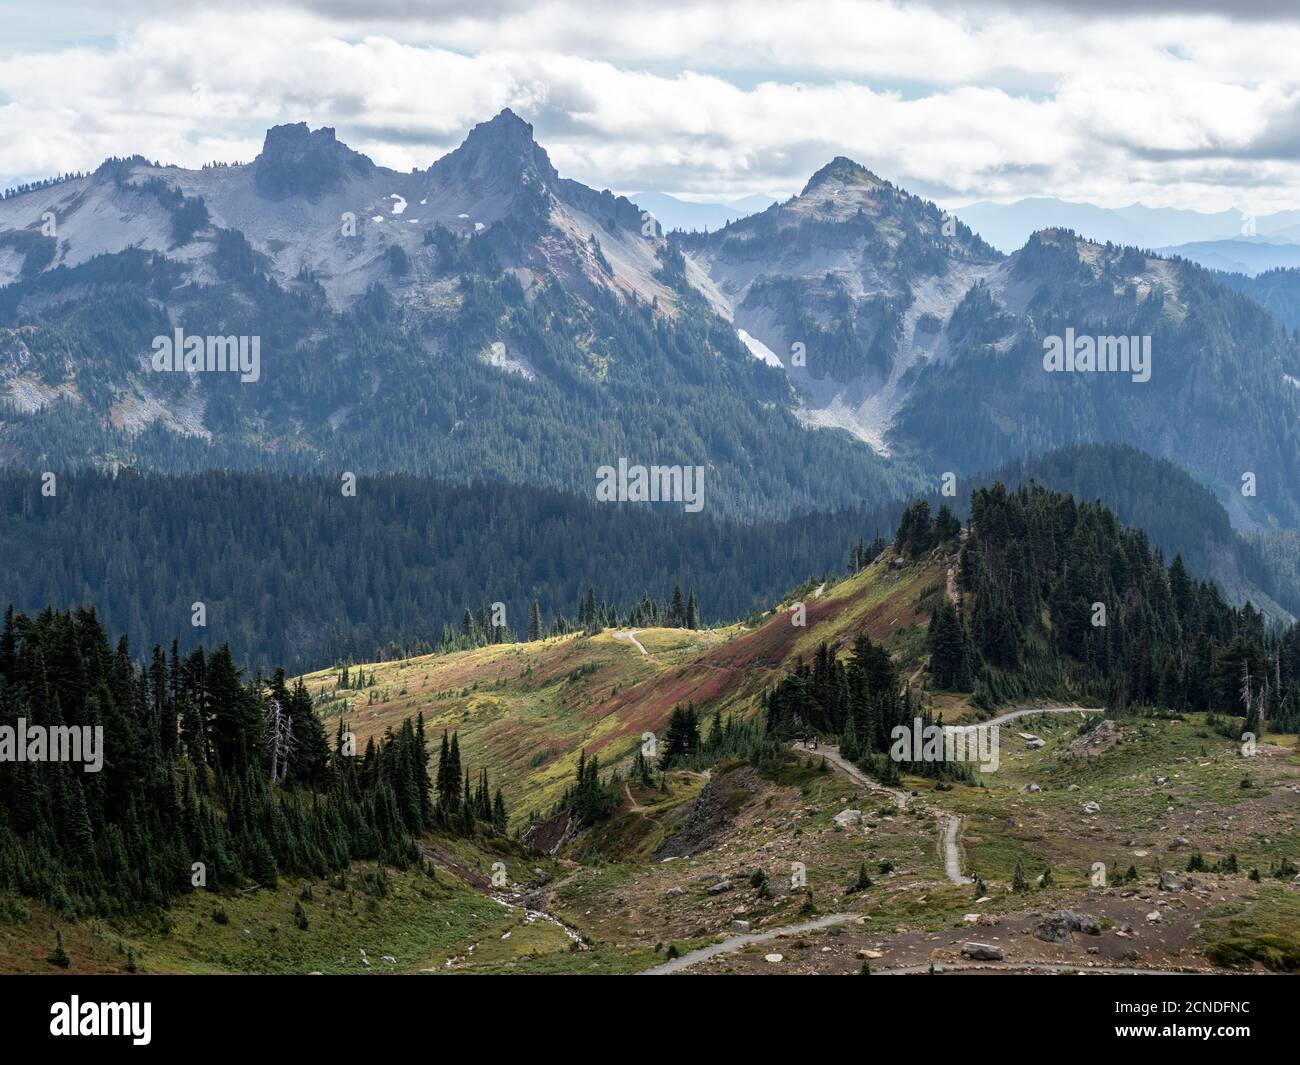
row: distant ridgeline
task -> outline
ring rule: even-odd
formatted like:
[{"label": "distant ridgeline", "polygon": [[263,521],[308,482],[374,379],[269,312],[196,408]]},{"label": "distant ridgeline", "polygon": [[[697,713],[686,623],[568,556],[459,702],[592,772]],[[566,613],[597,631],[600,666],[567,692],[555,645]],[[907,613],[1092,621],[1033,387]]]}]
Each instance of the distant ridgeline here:
[{"label": "distant ridgeline", "polygon": [[[326,665],[528,636],[535,601],[541,633],[617,624],[688,624],[693,594],[696,625],[735,619],[763,609],[808,578],[842,572],[852,542],[894,528],[902,502],[746,525],[635,504],[601,504],[555,491],[502,484],[456,485],[401,475],[359,479],[356,497],[343,497],[338,478],[212,473],[172,477],[123,471],[116,477],[92,473],[59,475],[56,496],[44,497],[36,474],[0,473],[0,539],[6,547],[0,571],[0,602],[28,610],[94,605],[105,627],[126,632],[135,647],[148,647],[158,633],[179,634],[182,649],[228,642],[235,660],[266,673],[281,663],[292,673]],[[206,627],[191,627],[192,604],[204,603]],[[504,625],[493,625],[493,604],[503,604]],[[672,603],[678,585],[683,597],[680,609]]]},{"label": "distant ridgeline", "polygon": [[1300,329],[1300,270],[1293,268],[1274,268],[1260,273],[1254,276],[1214,270],[1210,272],[1220,283],[1247,296],[1267,310],[1281,325],[1290,330]]},{"label": "distant ridgeline", "polygon": [[0,730],[98,729],[103,743],[101,770],[74,761],[20,760],[12,749],[0,760],[0,921],[27,919],[23,897],[40,899],[65,918],[163,908],[176,896],[202,887],[216,892],[249,885],[274,886],[278,874],[322,877],[346,870],[351,861],[371,858],[402,869],[421,860],[414,839],[431,830],[462,834],[506,831],[506,816],[499,790],[493,803],[484,773],[473,790],[444,734],[437,793],[432,795],[422,715],[352,756],[342,720],[333,747],[302,683],[287,689],[283,670],[268,678],[243,676],[224,645],[212,653],[154,649],[151,662],[141,667],[125,637],[113,645],[93,612],[17,614],[9,610],[0,633]]},{"label": "distant ridgeline", "polygon": [[[248,473],[59,475],[56,495],[45,496],[35,473],[0,472],[1,603],[30,611],[93,605],[107,629],[126,632],[135,647],[148,647],[157,633],[178,634],[181,650],[227,642],[237,663],[268,673],[278,664],[290,671],[612,625],[706,625],[740,619],[767,608],[805,581],[860,568],[874,538],[891,536],[907,502],[898,499],[749,525],[645,504],[596,504],[589,498],[500,482],[457,485],[404,475],[360,479],[356,497],[344,497],[338,479]],[[1172,464],[1123,445],[1103,444],[1061,449],[958,484],[955,498],[928,497],[933,512],[946,501],[959,517],[968,514],[971,486],[1002,480],[1013,487],[1032,479],[1082,500],[1101,500],[1129,525],[1143,528],[1168,559],[1180,553],[1190,575],[1215,581],[1231,603],[1275,604],[1300,615],[1300,540],[1273,533],[1268,541],[1244,542],[1211,492]],[[206,628],[190,625],[195,602],[204,603]]]}]

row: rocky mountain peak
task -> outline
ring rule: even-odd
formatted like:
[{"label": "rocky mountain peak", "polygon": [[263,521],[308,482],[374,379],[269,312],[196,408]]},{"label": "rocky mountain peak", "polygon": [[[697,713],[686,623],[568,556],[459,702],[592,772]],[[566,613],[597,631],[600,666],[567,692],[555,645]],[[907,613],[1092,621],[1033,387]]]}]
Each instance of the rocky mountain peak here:
[{"label": "rocky mountain peak", "polygon": [[552,187],[560,179],[546,152],[534,139],[532,126],[507,107],[489,121],[476,124],[459,147],[433,164],[429,172],[440,181],[472,185],[481,192],[514,192],[530,177],[545,186]]},{"label": "rocky mountain peak", "polygon": [[332,126],[311,130],[305,122],[273,126],[267,132],[262,150],[255,161],[255,183],[259,194],[272,199],[281,199],[296,195],[317,199],[325,192],[337,190],[349,176],[370,174],[376,165],[366,156],[353,150],[338,140]]},{"label": "rocky mountain peak", "polygon": [[805,196],[829,185],[848,185],[877,186],[885,184],[879,177],[863,166],[845,156],[837,156],[811,176],[800,195]]}]

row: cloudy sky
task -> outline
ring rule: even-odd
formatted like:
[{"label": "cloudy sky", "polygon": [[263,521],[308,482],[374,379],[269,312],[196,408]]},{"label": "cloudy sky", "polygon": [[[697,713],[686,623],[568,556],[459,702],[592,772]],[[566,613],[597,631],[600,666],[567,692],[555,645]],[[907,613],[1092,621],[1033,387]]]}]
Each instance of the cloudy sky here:
[{"label": "cloudy sky", "polygon": [[460,141],[468,127],[508,105],[530,121],[562,174],[622,192],[656,189],[694,198],[792,194],[828,158],[846,154],[900,185],[948,205],[1047,194],[1118,207],[1130,203],[1258,213],[1300,206],[1300,15],[1294,3],[1235,0],[1226,18],[1199,0],[1093,3],[1085,16],[1063,0],[887,2],[868,0],[637,1],[539,0],[307,0],[279,5],[216,0],[117,0],[113,5],[65,0],[0,0],[0,185],[96,165],[107,155],[136,153],[183,165],[253,159],[268,125],[297,120],[336,127],[341,139],[391,168],[423,167]]}]

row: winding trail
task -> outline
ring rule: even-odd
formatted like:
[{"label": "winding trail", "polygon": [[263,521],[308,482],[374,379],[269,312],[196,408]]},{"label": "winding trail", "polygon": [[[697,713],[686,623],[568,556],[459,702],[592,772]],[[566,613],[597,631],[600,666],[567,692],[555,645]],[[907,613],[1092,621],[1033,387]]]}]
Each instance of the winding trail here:
[{"label": "winding trail", "polygon": [[[763,932],[738,934],[645,970],[641,975],[665,975],[681,971],[721,954],[734,952],[752,944],[768,941],[784,935],[795,935],[855,920],[861,915],[853,913],[837,913],[806,922],[777,927]],[[972,963],[935,967],[935,972],[1016,972],[1029,971],[1090,973],[1100,975],[1193,975],[1175,970],[1151,970],[1117,967],[1089,967],[1078,965],[1050,963],[1025,963],[1020,965]],[[906,809],[912,798],[905,790],[880,784],[842,756],[837,746],[823,744],[812,750],[796,741],[794,749],[812,756],[820,756],[859,785],[874,793],[888,796],[897,809]],[[974,882],[963,875],[959,840],[963,818],[955,813],[935,810],[939,842],[947,878],[953,883],[965,885]],[[997,726],[1019,718],[1046,713],[1102,713],[1101,708],[1046,707],[1014,710],[965,728]],[[928,972],[931,965],[927,964],[872,970],[882,975],[907,975]]]},{"label": "winding trail", "polygon": [[[960,838],[963,819],[960,815],[935,810],[938,827],[938,842],[946,876],[951,883],[963,885],[973,883],[972,879],[962,874]],[[839,753],[838,747],[827,745],[810,750],[797,742],[793,747],[812,755],[819,754],[856,783],[874,792],[888,795],[899,809],[906,809],[911,798],[904,790],[887,787],[873,780]],[[1018,708],[985,721],[963,726],[951,726],[967,730],[999,726],[1015,719],[1042,714],[1056,714],[1077,713],[1081,715],[1104,712],[1100,708],[1056,707]]]},{"label": "winding trail", "polygon": [[625,642],[629,642],[635,646],[642,655],[648,656],[648,653],[644,646],[636,639],[636,634],[643,630],[637,629],[630,629],[623,631],[615,631],[613,634],[613,639]]},{"label": "winding trail", "polygon": [[838,913],[802,923],[777,927],[764,932],[737,934],[710,946],[701,948],[643,971],[640,975],[664,975],[683,970],[717,955],[736,951],[748,945],[774,939],[779,936],[798,934],[856,920],[861,915],[852,913]]},{"label": "winding trail", "polygon": [[1014,710],[982,722],[978,722],[968,726],[957,726],[968,728],[1000,725],[1008,721],[1023,717],[1044,714],[1077,713],[1081,715],[1095,713],[1104,713],[1104,708],[1056,707],[1040,707]]},{"label": "winding trail", "polygon": [[939,845],[944,864],[945,874],[953,884],[973,884],[972,878],[963,875],[960,851],[958,840],[963,820],[959,815],[941,813],[937,815],[939,823]]},{"label": "winding trail", "polygon": [[910,801],[911,796],[904,790],[889,787],[878,782],[869,777],[858,767],[841,755],[837,746],[829,745],[820,745],[814,749],[807,748],[796,741],[794,748],[813,756],[820,755],[855,782],[873,792],[889,796],[894,805],[900,809],[906,808]]},{"label": "winding trail", "polygon": [[[912,797],[902,790],[885,786],[871,779],[856,766],[843,757],[836,746],[824,745],[811,750],[795,742],[794,748],[815,756],[819,754],[856,783],[876,793],[888,795],[898,809],[906,809]],[[947,878],[954,884],[970,884],[972,880],[962,875],[960,850],[958,839],[963,818],[958,815],[935,811],[938,827],[939,848]]]}]

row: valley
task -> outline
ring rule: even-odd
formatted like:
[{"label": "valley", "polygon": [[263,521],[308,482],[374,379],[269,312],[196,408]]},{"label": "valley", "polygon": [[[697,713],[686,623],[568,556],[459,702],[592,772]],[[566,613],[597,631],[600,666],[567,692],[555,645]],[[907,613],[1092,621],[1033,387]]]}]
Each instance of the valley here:
[{"label": "valley", "polygon": [[[1135,690],[1128,706],[1100,707],[1088,697],[1096,684],[1141,679],[1140,660],[1097,675],[1068,655],[1035,681],[1074,697],[1050,700],[1027,689],[988,708],[995,687],[1011,694],[1054,661],[1035,649],[1069,618],[1024,630],[1018,667],[992,668],[998,623],[985,618],[1002,560],[1023,567],[1024,552],[1002,538],[1003,512],[1071,532],[1062,545],[1092,536],[1093,512],[1043,490],[977,492],[971,524],[955,531],[918,502],[905,514],[895,541],[857,571],[812,584],[743,623],[709,628],[592,626],[563,635],[333,667],[273,682],[320,721],[333,774],[383,789],[382,758],[397,766],[413,736],[423,739],[437,796],[421,830],[379,862],[360,853],[341,869],[312,873],[288,861],[214,890],[182,891],[163,910],[59,919],[48,899],[8,900],[14,916],[0,923],[0,964],[12,971],[43,971],[51,923],[77,972],[450,973],[929,973],[983,971],[1286,971],[1300,966],[1300,759],[1291,694],[1260,690],[1259,742],[1247,753],[1230,716],[1193,708],[1157,711]],[[990,765],[888,761],[875,738],[914,718],[997,731],[1000,757]],[[976,683],[941,686],[944,611],[967,619]],[[1183,602],[1180,625],[1256,625],[1257,614],[1216,606],[1212,587],[1201,585],[1202,607]],[[1148,579],[1169,580],[1175,597],[1190,594],[1175,564],[1168,578],[1144,576],[1138,554],[1125,597]],[[211,759],[240,758],[217,715]],[[1271,653],[1292,676],[1295,629]],[[1163,679],[1166,701],[1200,700]],[[181,741],[196,743],[182,696]],[[1049,569],[1022,569],[1020,581],[1051,579]],[[449,733],[456,770],[445,770]],[[175,771],[194,779],[185,757]]]}]

